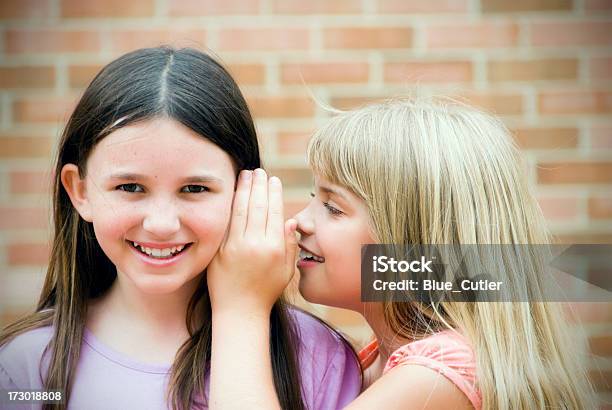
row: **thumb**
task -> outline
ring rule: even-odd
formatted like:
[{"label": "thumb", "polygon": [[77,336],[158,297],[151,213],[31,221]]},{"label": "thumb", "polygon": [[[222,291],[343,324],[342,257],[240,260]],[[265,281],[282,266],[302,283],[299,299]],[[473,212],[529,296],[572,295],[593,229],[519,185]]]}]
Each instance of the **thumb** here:
[{"label": "thumb", "polygon": [[297,225],[297,221],[294,219],[290,219],[285,222],[285,254],[286,256],[285,263],[290,274],[290,277],[292,277],[295,271],[295,264],[298,246],[297,245],[297,235],[296,231]]}]

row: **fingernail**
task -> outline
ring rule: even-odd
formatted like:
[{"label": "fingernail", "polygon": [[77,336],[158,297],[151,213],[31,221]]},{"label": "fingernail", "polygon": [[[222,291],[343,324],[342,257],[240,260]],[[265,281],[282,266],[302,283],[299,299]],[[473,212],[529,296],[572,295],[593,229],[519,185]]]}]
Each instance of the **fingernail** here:
[{"label": "fingernail", "polygon": [[259,168],[258,168],[253,172],[255,172],[255,176],[257,177],[261,177],[265,176],[265,171],[263,169]]}]

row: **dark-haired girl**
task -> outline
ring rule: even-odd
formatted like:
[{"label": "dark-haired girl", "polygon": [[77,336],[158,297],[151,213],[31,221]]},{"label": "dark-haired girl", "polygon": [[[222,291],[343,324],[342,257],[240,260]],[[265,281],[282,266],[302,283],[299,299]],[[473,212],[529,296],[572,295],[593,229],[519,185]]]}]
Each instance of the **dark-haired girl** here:
[{"label": "dark-haired girl", "polygon": [[[62,391],[62,401],[35,404],[36,409],[187,409],[208,407],[208,372],[211,355],[211,305],[206,282],[206,268],[218,250],[228,226],[237,177],[241,170],[252,170],[261,167],[255,130],[248,108],[235,82],[224,68],[207,55],[195,50],[162,47],[133,51],[108,64],[92,81],[69,119],[60,142],[56,166],[53,199],[54,230],[51,256],[42,293],[35,311],[4,329],[0,336],[0,389]],[[349,346],[320,322],[277,299],[269,317],[269,348],[272,365],[271,377],[283,409],[339,409],[358,394],[360,387],[359,367]],[[258,341],[241,340],[245,348]]]}]

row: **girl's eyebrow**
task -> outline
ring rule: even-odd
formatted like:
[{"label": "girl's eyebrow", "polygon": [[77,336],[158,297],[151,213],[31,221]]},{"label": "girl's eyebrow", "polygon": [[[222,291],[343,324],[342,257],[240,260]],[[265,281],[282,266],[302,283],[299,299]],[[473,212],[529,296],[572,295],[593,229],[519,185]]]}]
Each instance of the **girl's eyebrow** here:
[{"label": "girl's eyebrow", "polygon": [[324,192],[330,195],[336,195],[342,199],[346,201],[347,199],[342,193],[329,187],[323,186],[319,186],[319,189]]},{"label": "girl's eyebrow", "polygon": [[[196,183],[220,183],[223,181],[219,178],[211,175],[195,175],[184,178],[183,182]],[[107,179],[116,180],[126,180],[130,181],[143,180],[147,180],[148,178],[146,175],[134,173],[118,173],[116,174],[111,174]]]}]

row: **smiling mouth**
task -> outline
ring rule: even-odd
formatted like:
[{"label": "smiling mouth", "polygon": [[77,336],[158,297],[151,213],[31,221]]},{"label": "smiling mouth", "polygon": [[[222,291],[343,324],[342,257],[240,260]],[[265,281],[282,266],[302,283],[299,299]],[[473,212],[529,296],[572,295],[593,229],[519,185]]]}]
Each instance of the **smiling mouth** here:
[{"label": "smiling mouth", "polygon": [[132,247],[144,255],[156,259],[169,259],[174,257],[184,252],[192,246],[193,242],[175,247],[162,249],[154,248],[148,248],[141,245],[136,242],[131,241],[127,241]]},{"label": "smiling mouth", "polygon": [[299,259],[301,260],[308,261],[312,261],[316,262],[321,263],[325,262],[325,258],[321,257],[322,256],[315,255],[303,249],[300,249],[299,255]]}]

